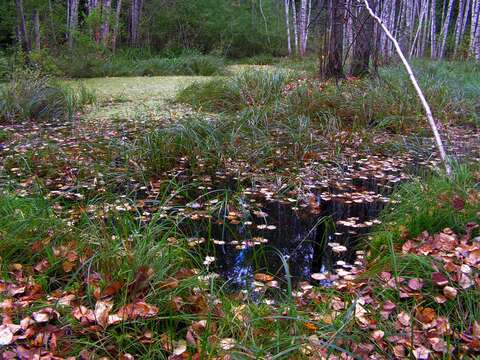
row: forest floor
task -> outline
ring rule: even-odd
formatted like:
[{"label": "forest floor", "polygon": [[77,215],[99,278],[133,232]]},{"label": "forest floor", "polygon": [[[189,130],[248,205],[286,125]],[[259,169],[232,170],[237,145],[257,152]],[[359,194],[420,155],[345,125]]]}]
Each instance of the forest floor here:
[{"label": "forest floor", "polygon": [[[96,90],[98,103],[70,122],[0,124],[1,148],[0,246],[2,277],[0,281],[0,355],[5,359],[113,358],[118,359],[237,359],[472,358],[480,353],[480,240],[479,236],[480,198],[480,135],[469,96],[453,101],[448,91],[434,104],[444,120],[442,131],[457,162],[453,178],[444,175],[429,132],[411,97],[382,94],[369,103],[368,94],[378,91],[360,79],[347,79],[345,89],[303,74],[292,74],[272,67],[249,73],[242,65],[229,77],[156,77],[89,79],[84,84]],[[367,117],[369,106],[394,118],[385,123]]]}]

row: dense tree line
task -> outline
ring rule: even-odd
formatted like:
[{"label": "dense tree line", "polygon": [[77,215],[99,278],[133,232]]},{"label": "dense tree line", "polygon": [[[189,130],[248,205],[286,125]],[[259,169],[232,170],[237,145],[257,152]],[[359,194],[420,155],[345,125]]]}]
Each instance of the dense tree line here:
[{"label": "dense tree line", "polygon": [[[320,50],[322,74],[327,77],[340,77],[348,74],[361,75],[368,71],[371,64],[387,63],[393,56],[393,45],[367,12],[363,3],[352,0],[66,0],[4,0],[0,16],[1,44],[5,46],[20,45],[27,51],[45,48],[55,52],[85,46],[114,52],[120,47],[148,49],[153,51],[177,53],[187,49],[195,49],[205,53],[216,52],[223,56],[242,57],[265,53],[275,56],[292,55],[304,56],[308,49]],[[449,57],[480,59],[480,0],[376,0],[371,2],[372,8],[400,43],[403,50],[409,57],[429,57],[433,59]]]}]

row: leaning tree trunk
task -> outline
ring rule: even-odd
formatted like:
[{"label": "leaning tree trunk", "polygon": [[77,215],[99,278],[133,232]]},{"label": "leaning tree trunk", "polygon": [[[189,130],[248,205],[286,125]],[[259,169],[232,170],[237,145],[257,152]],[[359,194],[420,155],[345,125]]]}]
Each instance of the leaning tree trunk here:
[{"label": "leaning tree trunk", "polygon": [[359,11],[353,22],[355,37],[350,73],[354,76],[363,76],[369,73],[369,65],[372,48],[373,29],[374,25],[373,20],[364,6]]},{"label": "leaning tree trunk", "polygon": [[324,75],[327,78],[340,78],[344,76],[343,65],[343,52],[344,10],[343,2],[340,0],[330,0],[329,12],[330,14],[329,18],[330,20],[328,44],[327,63],[325,68]]},{"label": "leaning tree trunk", "polygon": [[449,27],[451,16],[454,0],[449,0],[448,6],[441,32],[441,40],[440,47],[438,53],[438,57],[442,59],[445,55],[446,44],[447,40]]},{"label": "leaning tree trunk", "polygon": [[18,23],[19,37],[22,44],[23,49],[28,52],[31,50],[31,46],[27,30],[24,12],[24,9],[22,0],[16,0],[16,8]]},{"label": "leaning tree trunk", "polygon": [[122,0],[117,0],[116,11],[115,17],[115,21],[112,39],[112,51],[114,52],[116,51],[118,34],[119,34],[120,18],[121,12]]}]

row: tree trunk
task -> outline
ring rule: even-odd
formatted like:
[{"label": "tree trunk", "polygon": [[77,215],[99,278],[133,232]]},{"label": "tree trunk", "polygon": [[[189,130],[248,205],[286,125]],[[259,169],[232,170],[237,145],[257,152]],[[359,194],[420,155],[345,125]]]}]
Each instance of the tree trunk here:
[{"label": "tree trunk", "polygon": [[480,45],[478,37],[479,33],[479,22],[480,4],[480,0],[472,0],[471,20],[470,37],[469,55],[476,58],[476,48]]},{"label": "tree trunk", "polygon": [[[49,15],[50,29],[53,42],[53,45],[57,46],[56,45],[58,44],[57,40],[56,31],[53,18],[53,10],[51,2],[51,0],[48,0]],[[68,0],[67,3],[68,5]]]},{"label": "tree trunk", "polygon": [[308,12],[306,21],[305,34],[305,42],[304,47],[306,51],[308,47],[308,41],[310,25],[311,17],[312,4],[312,0],[309,0],[308,5]]},{"label": "tree trunk", "polygon": [[19,36],[22,44],[23,49],[28,52],[31,50],[31,46],[27,30],[24,12],[24,9],[22,0],[16,0],[16,8],[18,23]]},{"label": "tree trunk", "polygon": [[440,47],[438,53],[438,57],[440,58],[444,58],[445,54],[446,45],[448,34],[448,32],[451,16],[454,0],[449,0],[448,6],[441,32],[441,40]]},{"label": "tree trunk", "polygon": [[431,25],[430,29],[431,33],[430,35],[431,49],[431,59],[435,59],[436,57],[436,51],[437,47],[436,42],[436,0],[431,0]]},{"label": "tree trunk", "polygon": [[35,50],[40,50],[40,21],[39,14],[38,10],[34,10],[33,14],[34,30]]},{"label": "tree trunk", "polygon": [[355,37],[355,41],[353,51],[353,55],[350,73],[354,76],[363,76],[369,73],[369,65],[372,48],[373,28],[373,20],[368,13],[366,8],[362,6],[353,22]]},{"label": "tree trunk", "polygon": [[112,40],[112,51],[114,52],[116,51],[118,34],[119,34],[120,20],[122,1],[123,0],[117,0],[114,29]]},{"label": "tree trunk", "polygon": [[285,20],[287,35],[287,47],[288,55],[290,56],[292,55],[291,40],[290,21],[289,10],[290,4],[289,0],[284,0],[285,14]]},{"label": "tree trunk", "polygon": [[111,0],[103,0],[102,14],[103,22],[101,30],[101,34],[102,42],[105,47],[108,47],[110,32],[110,26],[111,4]]},{"label": "tree trunk", "polygon": [[464,11],[465,2],[464,0],[460,0],[458,9],[458,13],[455,26],[455,33],[454,50],[454,54],[456,57],[458,50],[461,41],[462,25],[463,27]]},{"label": "tree trunk", "polygon": [[74,37],[77,26],[78,20],[78,1],[80,0],[68,0],[69,5],[68,7],[69,11],[67,23],[68,23],[68,45],[71,50],[73,47]]},{"label": "tree trunk", "polygon": [[343,51],[344,9],[343,2],[340,0],[330,0],[329,9],[330,17],[329,15],[330,22],[329,31],[328,46],[327,63],[324,74],[325,78],[340,78],[344,76],[343,65]]},{"label": "tree trunk", "polygon": [[299,51],[298,36],[298,25],[296,7],[295,0],[293,0],[291,1],[292,7],[293,25],[294,31],[294,40],[295,52],[297,55]]},{"label": "tree trunk", "polygon": [[308,4],[307,0],[301,0],[299,15],[299,31],[300,35],[299,42],[300,47],[299,48],[299,53],[302,58],[305,54],[305,44],[306,32],[307,4]]},{"label": "tree trunk", "polygon": [[131,11],[130,34],[131,45],[135,47],[139,45],[139,31],[141,15],[142,8],[143,2],[142,0],[132,0]]}]

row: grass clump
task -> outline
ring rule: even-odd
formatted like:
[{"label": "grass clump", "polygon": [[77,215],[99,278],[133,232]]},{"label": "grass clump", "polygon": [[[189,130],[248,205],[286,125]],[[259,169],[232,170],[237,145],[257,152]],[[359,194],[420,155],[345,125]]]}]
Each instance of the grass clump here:
[{"label": "grass clump", "polygon": [[0,120],[11,122],[31,120],[69,120],[73,118],[76,112],[82,110],[85,105],[92,104],[95,100],[95,96],[93,92],[82,85],[77,88],[62,85],[35,70],[23,70],[15,73],[10,80],[10,82],[0,90]]},{"label": "grass clump", "polygon": [[231,112],[240,110],[249,107],[260,107],[271,106],[281,98],[282,91],[284,87],[292,77],[291,73],[282,70],[268,71],[255,70],[243,72],[233,78],[223,79],[217,79],[204,83],[196,83],[182,90],[177,97],[178,101],[190,104],[195,108],[210,111],[227,111]]},{"label": "grass clump", "polygon": [[203,166],[211,166],[215,167],[223,156],[223,152],[225,141],[227,135],[223,130],[221,124],[216,121],[193,117],[154,131],[146,136],[140,141],[136,150],[140,156],[139,160],[143,161],[149,172],[156,174],[171,169],[178,163],[179,159],[186,157],[191,167]]},{"label": "grass clump", "polygon": [[59,61],[58,66],[65,75],[71,78],[117,77],[140,76],[165,76],[184,75],[191,76],[196,75],[203,76],[222,75],[226,73],[226,69],[224,59],[213,55],[191,54],[186,54],[171,58],[167,57],[153,57],[146,59],[127,56],[115,56],[111,55],[103,56],[88,54],[81,57],[82,61],[68,56]]}]

